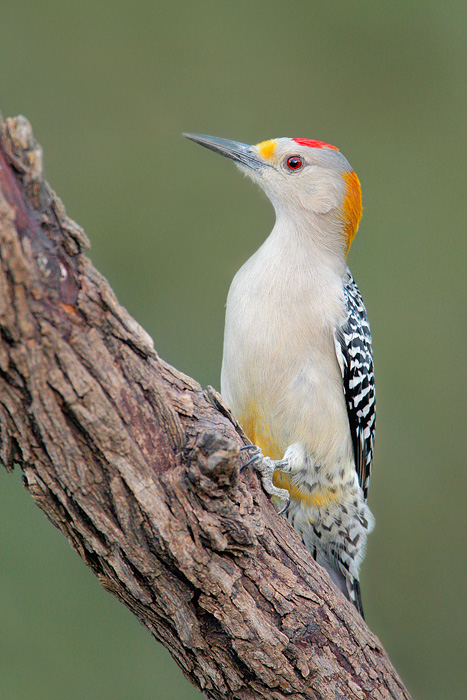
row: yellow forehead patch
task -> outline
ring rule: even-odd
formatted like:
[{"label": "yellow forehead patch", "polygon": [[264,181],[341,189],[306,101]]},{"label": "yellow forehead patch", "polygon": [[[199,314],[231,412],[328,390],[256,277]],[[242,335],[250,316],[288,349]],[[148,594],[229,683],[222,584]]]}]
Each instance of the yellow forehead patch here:
[{"label": "yellow forehead patch", "polygon": [[344,232],[347,240],[347,253],[357,231],[362,215],[361,188],[359,180],[355,172],[352,171],[342,174],[346,184],[346,192],[342,209],[342,214],[345,224]]},{"label": "yellow forehead patch", "polygon": [[275,149],[277,145],[277,139],[271,139],[259,143],[257,146],[259,152],[263,159],[268,160],[273,156]]}]

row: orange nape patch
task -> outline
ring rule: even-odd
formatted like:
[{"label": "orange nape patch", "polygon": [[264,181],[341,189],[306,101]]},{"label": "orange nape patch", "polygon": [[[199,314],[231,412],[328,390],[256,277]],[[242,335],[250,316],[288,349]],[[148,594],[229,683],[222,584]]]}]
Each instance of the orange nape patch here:
[{"label": "orange nape patch", "polygon": [[351,244],[357,231],[362,215],[361,186],[358,178],[355,172],[351,171],[342,174],[346,184],[346,191],[342,209],[342,216],[345,225],[344,230],[347,246],[346,252],[348,253]]},{"label": "orange nape patch", "polygon": [[259,153],[263,159],[267,160],[273,157],[275,149],[277,145],[277,139],[271,139],[258,143],[256,147],[258,148]]},{"label": "orange nape patch", "polygon": [[339,491],[324,487],[320,491],[310,492],[306,491],[298,485],[291,483],[291,475],[280,472],[276,470],[273,475],[273,482],[276,487],[288,490],[292,498],[298,501],[303,505],[312,508],[323,508],[339,501],[341,497]]}]

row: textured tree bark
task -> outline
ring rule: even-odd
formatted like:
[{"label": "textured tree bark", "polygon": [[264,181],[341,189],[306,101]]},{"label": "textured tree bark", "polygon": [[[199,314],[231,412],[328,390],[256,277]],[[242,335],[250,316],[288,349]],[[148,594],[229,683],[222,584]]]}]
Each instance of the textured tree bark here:
[{"label": "textured tree bark", "polygon": [[21,117],[0,122],[0,460],[8,471],[19,463],[31,496],[111,593],[115,594],[171,653],[184,672],[210,698],[381,699],[409,697],[380,644],[350,604],[334,591],[326,573],[315,564],[286,520],[276,514],[250,468],[239,474],[244,434],[219,397],[159,359],[146,332],[119,305],[107,283],[83,254],[89,243],[82,229],[67,217],[63,205],[44,180],[41,149],[34,140],[28,121]]}]

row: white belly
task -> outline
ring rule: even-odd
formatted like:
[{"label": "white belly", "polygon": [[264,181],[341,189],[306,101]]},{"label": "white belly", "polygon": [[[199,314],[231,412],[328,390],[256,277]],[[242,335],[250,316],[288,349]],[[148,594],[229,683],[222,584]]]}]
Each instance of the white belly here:
[{"label": "white belly", "polygon": [[274,458],[279,458],[292,443],[301,443],[314,460],[332,470],[351,467],[352,449],[341,375],[334,348],[334,329],[343,322],[345,316],[341,277],[312,274],[317,270],[297,269],[296,265],[287,269],[282,265],[271,265],[261,249],[238,272],[231,286],[227,304],[222,375],[222,393],[252,440],[256,442]]}]

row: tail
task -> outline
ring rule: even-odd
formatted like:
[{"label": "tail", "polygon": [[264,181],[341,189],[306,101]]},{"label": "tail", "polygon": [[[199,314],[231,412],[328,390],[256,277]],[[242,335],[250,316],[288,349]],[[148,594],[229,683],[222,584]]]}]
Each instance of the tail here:
[{"label": "tail", "polygon": [[359,580],[348,575],[345,577],[341,570],[331,563],[324,554],[323,555],[318,549],[314,558],[328,573],[334,586],[351,602],[352,602],[363,619],[365,619],[363,610]]},{"label": "tail", "polygon": [[357,610],[363,619],[365,619],[364,614],[362,603],[361,594],[360,584],[357,578],[352,580],[347,580],[347,584],[348,594],[349,599],[355,606]]}]

